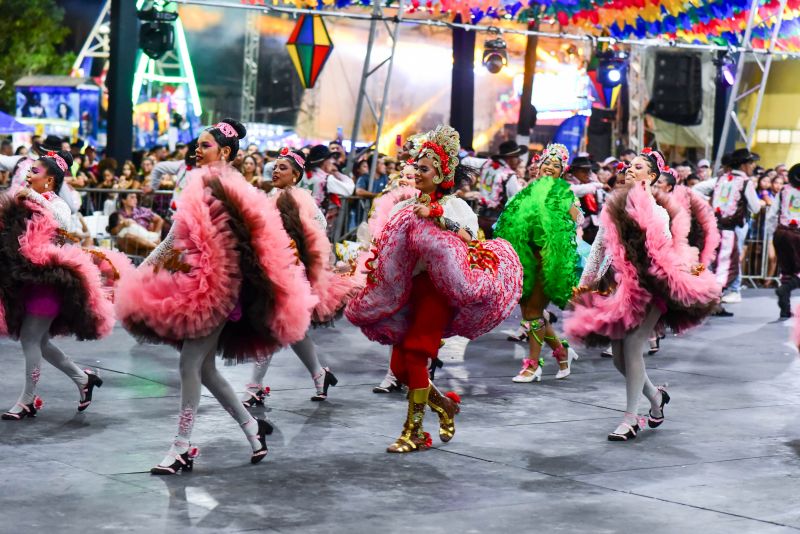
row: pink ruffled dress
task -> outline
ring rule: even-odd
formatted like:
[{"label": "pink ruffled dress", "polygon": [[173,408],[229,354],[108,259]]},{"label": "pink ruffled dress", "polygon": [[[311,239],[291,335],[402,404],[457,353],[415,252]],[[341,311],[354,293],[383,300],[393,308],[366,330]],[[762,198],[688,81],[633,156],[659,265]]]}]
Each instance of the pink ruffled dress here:
[{"label": "pink ruffled dress", "polygon": [[[422,271],[426,271],[435,288],[447,301],[453,311],[452,316],[443,333],[443,337],[458,335],[473,339],[493,329],[510,315],[517,303],[522,290],[522,270],[518,257],[508,242],[498,239],[467,245],[454,233],[440,228],[430,220],[416,216],[411,207],[415,200],[399,203],[376,243],[372,259],[367,262],[369,273],[366,287],[348,304],[345,312],[348,319],[362,330],[369,339],[393,346],[403,339],[408,328],[408,305],[414,277]],[[446,197],[440,201],[445,210],[444,217],[456,220],[473,235],[477,234],[477,218],[466,203],[454,197]]]},{"label": "pink ruffled dress", "polygon": [[278,212],[271,206],[265,194],[249,185],[237,171],[227,164],[217,164],[190,171],[178,207],[170,235],[132,275],[123,279],[117,291],[116,307],[119,318],[131,333],[142,339],[180,346],[183,340],[204,337],[224,323],[218,349],[226,358],[239,361],[264,358],[279,348],[302,339],[310,325],[312,312],[320,300],[313,293]]}]

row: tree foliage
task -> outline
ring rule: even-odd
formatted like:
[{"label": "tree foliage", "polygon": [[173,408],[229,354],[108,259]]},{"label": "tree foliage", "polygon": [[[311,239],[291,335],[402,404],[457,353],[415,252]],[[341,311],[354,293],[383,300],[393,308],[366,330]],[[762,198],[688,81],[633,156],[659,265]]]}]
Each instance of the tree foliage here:
[{"label": "tree foliage", "polygon": [[0,0],[0,79],[6,83],[0,91],[0,108],[12,114],[15,110],[14,83],[23,76],[37,74],[68,75],[76,54],[71,52],[64,54],[59,52],[58,47],[69,33],[69,29],[63,24],[64,11],[56,5],[55,0]]}]

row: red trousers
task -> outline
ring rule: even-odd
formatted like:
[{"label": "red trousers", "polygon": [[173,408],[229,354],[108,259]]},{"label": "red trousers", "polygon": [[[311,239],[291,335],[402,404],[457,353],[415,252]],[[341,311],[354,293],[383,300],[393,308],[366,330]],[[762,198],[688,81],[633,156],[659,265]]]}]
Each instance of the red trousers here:
[{"label": "red trousers", "polygon": [[390,367],[396,378],[410,389],[426,388],[429,384],[428,359],[437,357],[444,331],[452,317],[453,311],[444,296],[440,294],[433,284],[427,272],[423,272],[413,278],[409,306],[409,327],[403,340],[399,343],[393,346]]}]

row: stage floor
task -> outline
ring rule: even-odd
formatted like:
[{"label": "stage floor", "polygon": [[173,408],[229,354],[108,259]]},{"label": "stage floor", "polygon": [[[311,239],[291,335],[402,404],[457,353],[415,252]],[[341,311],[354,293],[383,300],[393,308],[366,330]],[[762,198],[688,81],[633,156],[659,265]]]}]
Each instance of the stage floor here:
[{"label": "stage floor", "polygon": [[[671,400],[664,425],[628,443],[610,443],[605,438],[621,419],[625,398],[624,380],[598,351],[583,351],[568,380],[554,381],[556,366],[549,353],[542,384],[512,384],[526,348],[504,340],[515,320],[474,342],[452,338],[442,350],[443,368],[436,383],[460,393],[463,401],[454,441],[420,453],[393,456],[383,451],[400,433],[406,406],[401,394],[378,395],[371,392],[385,371],[389,349],[368,341],[347,322],[313,333],[322,357],[340,379],[326,403],[311,403],[312,382],[296,356],[287,350],[276,355],[266,381],[272,391],[265,414],[275,427],[268,457],[256,467],[249,464],[250,449],[238,426],[207,392],[203,397],[192,441],[202,451],[192,474],[164,478],[151,476],[148,469],[162,459],[176,430],[178,403],[177,353],[167,347],[137,344],[119,327],[103,342],[58,341],[59,346],[82,365],[98,367],[105,383],[87,412],[76,415],[77,390],[65,376],[44,362],[38,392],[47,404],[37,419],[0,423],[0,533],[55,532],[378,532],[519,532],[774,533],[800,530],[800,361],[788,340],[790,322],[780,322],[772,291],[747,290],[742,304],[728,306],[737,315],[730,319],[715,318],[688,335],[665,340],[660,353],[646,359],[655,384],[668,383]],[[18,343],[0,340],[0,405],[6,410],[16,399],[25,367]],[[221,368],[239,391],[247,381],[249,366]],[[436,417],[428,413],[426,429],[436,434]],[[648,411],[643,397],[639,413]]]}]

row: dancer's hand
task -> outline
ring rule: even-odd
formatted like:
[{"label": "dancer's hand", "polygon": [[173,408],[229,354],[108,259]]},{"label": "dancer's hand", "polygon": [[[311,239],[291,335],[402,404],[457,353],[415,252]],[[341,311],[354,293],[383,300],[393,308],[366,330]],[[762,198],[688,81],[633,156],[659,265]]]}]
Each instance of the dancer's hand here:
[{"label": "dancer's hand", "polygon": [[429,218],[431,211],[429,207],[422,204],[416,204],[413,206],[413,210],[416,215],[421,218]]},{"label": "dancer's hand", "polygon": [[28,197],[29,195],[29,191],[30,191],[28,187],[22,187],[16,194],[16,198],[20,199],[24,199]]},{"label": "dancer's hand", "polygon": [[695,276],[699,276],[706,268],[704,264],[700,263],[693,265],[691,269],[691,274]]}]

